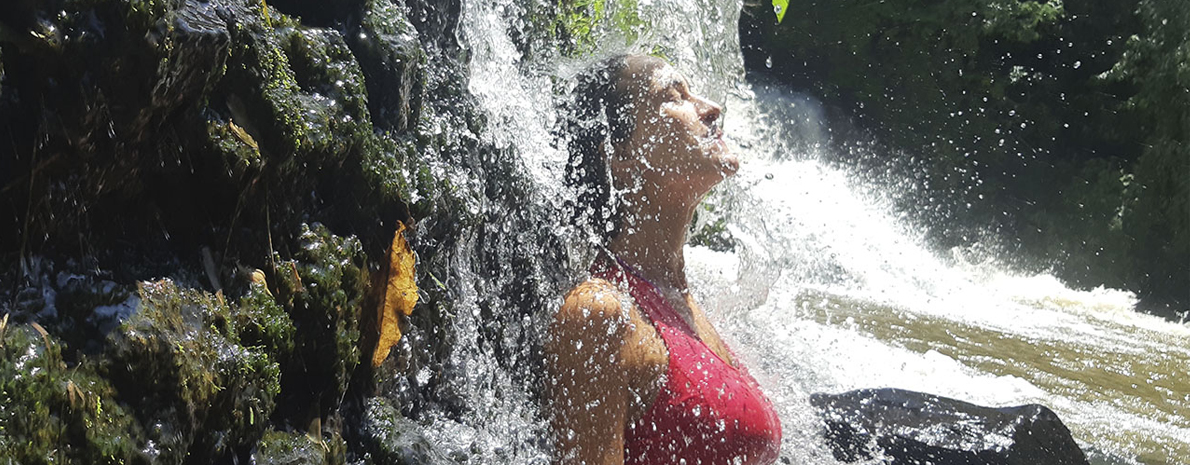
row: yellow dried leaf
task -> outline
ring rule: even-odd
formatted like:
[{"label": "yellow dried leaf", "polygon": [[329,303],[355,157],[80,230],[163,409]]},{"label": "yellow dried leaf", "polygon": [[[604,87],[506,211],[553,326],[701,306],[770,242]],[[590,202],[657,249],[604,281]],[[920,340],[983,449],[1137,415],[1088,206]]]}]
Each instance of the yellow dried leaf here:
[{"label": "yellow dried leaf", "polygon": [[304,292],[304,286],[302,283],[300,275],[296,266],[296,263],[291,261],[289,264],[291,275],[297,285],[297,292]]},{"label": "yellow dried leaf", "polygon": [[230,120],[227,125],[229,129],[236,137],[249,146],[254,149],[259,149],[258,145],[254,138],[242,128]]},{"label": "yellow dried leaf", "polygon": [[389,264],[384,294],[378,316],[379,338],[373,355],[372,366],[379,367],[387,357],[391,349],[400,339],[402,334],[398,325],[398,312],[410,315],[418,299],[418,290],[415,280],[415,257],[403,234],[405,226],[399,222],[389,252]]},{"label": "yellow dried leaf", "polygon": [[51,344],[48,333],[39,323],[35,322],[30,322],[30,326],[42,337],[47,352],[52,350]]},{"label": "yellow dried leaf", "polygon": [[68,380],[66,385],[67,389],[67,395],[70,406],[73,410],[79,407],[77,406],[86,402],[86,396],[75,384],[72,380]]}]

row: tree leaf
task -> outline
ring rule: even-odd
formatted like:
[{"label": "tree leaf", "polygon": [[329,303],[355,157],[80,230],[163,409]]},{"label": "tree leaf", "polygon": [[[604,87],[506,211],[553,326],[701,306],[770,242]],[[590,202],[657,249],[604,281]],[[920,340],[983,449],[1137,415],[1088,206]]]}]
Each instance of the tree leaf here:
[{"label": "tree leaf", "polygon": [[772,0],[772,4],[779,24],[781,23],[788,7],[789,0]]},{"label": "tree leaf", "polygon": [[374,368],[380,366],[387,357],[391,349],[400,339],[402,334],[398,324],[398,311],[407,316],[411,314],[419,296],[415,278],[415,257],[403,234],[406,226],[399,222],[388,254],[389,260],[384,296],[380,306],[378,318],[379,338],[373,355],[372,364]]}]

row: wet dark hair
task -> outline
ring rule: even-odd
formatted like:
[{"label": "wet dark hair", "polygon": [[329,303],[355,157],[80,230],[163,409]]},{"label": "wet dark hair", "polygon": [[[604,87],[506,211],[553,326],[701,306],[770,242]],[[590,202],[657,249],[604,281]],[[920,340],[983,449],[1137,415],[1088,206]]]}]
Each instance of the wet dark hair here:
[{"label": "wet dark hair", "polygon": [[621,86],[618,90],[616,84],[627,66],[628,55],[619,55],[599,62],[578,76],[574,93],[575,100],[566,124],[569,158],[565,179],[567,185],[577,190],[577,199],[570,209],[575,224],[589,227],[605,244],[620,232],[623,214],[615,204],[607,161],[613,145],[628,139],[633,129],[630,105],[632,101]]}]

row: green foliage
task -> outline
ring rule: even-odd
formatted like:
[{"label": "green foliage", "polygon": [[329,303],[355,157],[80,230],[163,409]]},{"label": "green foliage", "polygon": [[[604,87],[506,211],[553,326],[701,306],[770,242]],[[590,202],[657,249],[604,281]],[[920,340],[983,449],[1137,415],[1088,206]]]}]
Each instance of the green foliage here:
[{"label": "green foliage", "polygon": [[689,233],[688,244],[706,247],[712,250],[723,252],[735,250],[735,239],[727,228],[727,218],[718,213],[714,206],[704,201],[696,211]]},{"label": "green foliage", "polygon": [[565,55],[584,55],[593,52],[603,38],[611,34],[616,34],[624,39],[624,44],[633,44],[649,26],[638,14],[638,0],[558,0],[558,27],[561,32],[559,36],[563,39],[560,45]]},{"label": "green foliage", "polygon": [[1174,305],[1185,304],[1186,294],[1186,284],[1190,273],[1190,186],[1190,141],[1171,138],[1156,138],[1144,149],[1144,153],[1134,167],[1136,188],[1132,190],[1132,196],[1125,200],[1124,230],[1131,241],[1132,281],[1144,293],[1141,297],[1152,297]]},{"label": "green foliage", "polygon": [[772,4],[777,20],[778,24],[783,21],[784,17],[787,12],[788,8],[789,0],[772,0]]},{"label": "green foliage", "polygon": [[1131,242],[1131,281],[1147,294],[1169,302],[1187,298],[1185,286],[1190,274],[1190,139],[1190,12],[1183,3],[1175,0],[1140,0],[1136,12],[1142,26],[1140,33],[1129,37],[1122,57],[1105,76],[1108,80],[1125,84],[1136,91],[1126,102],[1126,107],[1138,123],[1139,131],[1143,136],[1142,154],[1132,167],[1134,186],[1124,199],[1123,228]]}]

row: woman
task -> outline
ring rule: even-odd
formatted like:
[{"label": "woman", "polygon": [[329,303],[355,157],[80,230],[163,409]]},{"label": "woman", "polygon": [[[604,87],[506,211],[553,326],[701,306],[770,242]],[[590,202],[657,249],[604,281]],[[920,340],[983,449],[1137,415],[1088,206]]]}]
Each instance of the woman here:
[{"label": "woman", "polygon": [[[592,277],[569,292],[550,326],[546,347],[547,395],[559,462],[595,464],[689,464],[770,463],[776,459],[780,441],[780,426],[772,406],[732,354],[690,295],[684,268],[683,247],[693,212],[702,197],[716,184],[737,170],[738,161],[723,144],[719,106],[690,92],[686,79],[661,60],[644,55],[610,59],[597,71],[580,81],[579,111],[568,179],[580,186],[579,203],[588,210],[584,216],[604,238],[604,250],[592,269]],[[606,114],[607,125],[590,122]]]}]

